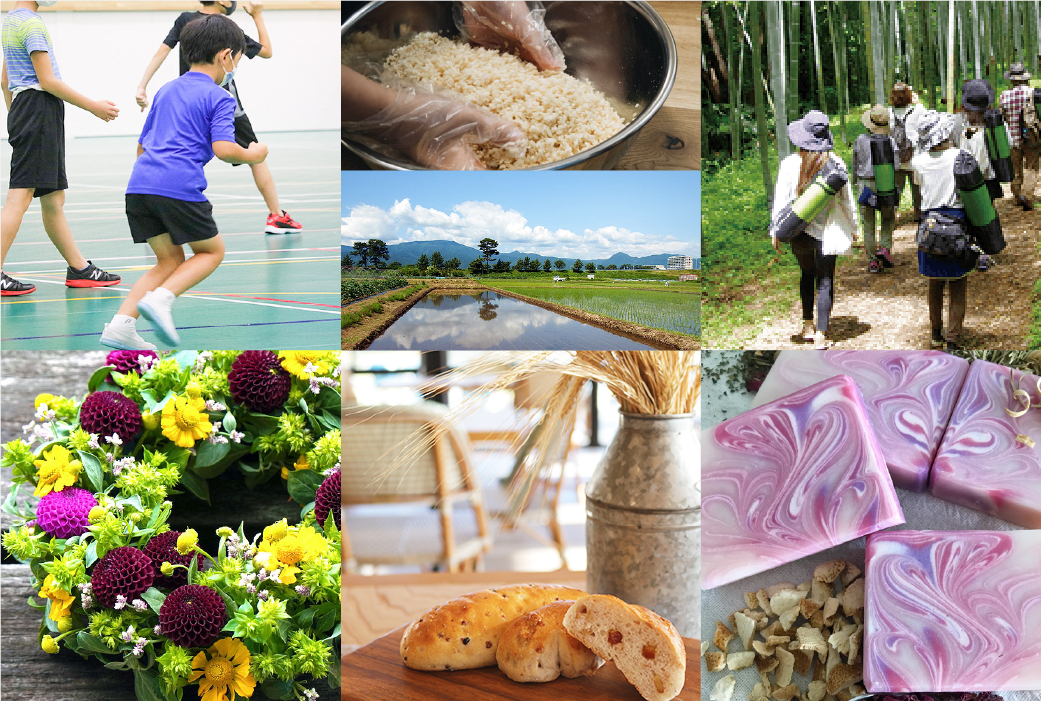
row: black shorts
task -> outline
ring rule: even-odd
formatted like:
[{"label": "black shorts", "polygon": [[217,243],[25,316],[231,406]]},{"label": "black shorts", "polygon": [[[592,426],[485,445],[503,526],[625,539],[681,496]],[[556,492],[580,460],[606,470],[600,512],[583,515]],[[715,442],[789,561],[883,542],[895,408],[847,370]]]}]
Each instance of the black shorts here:
[{"label": "black shorts", "polygon": [[183,245],[212,238],[219,233],[212,216],[212,204],[207,201],[197,202],[181,200],[153,194],[126,194],[126,213],[134,243],[145,243],[150,238],[164,234],[169,234],[174,244]]},{"label": "black shorts", "polygon": [[65,162],[64,102],[50,93],[30,89],[21,92],[14,96],[7,121],[7,125],[12,154],[10,178],[10,188],[34,188],[34,197],[41,197],[56,191],[68,189]]},{"label": "black shorts", "polygon": [[[244,114],[234,118],[235,134],[235,140],[237,144],[243,148],[248,148],[250,144],[259,141],[254,132],[250,121],[247,115]],[[234,166],[242,165],[237,162]]]}]

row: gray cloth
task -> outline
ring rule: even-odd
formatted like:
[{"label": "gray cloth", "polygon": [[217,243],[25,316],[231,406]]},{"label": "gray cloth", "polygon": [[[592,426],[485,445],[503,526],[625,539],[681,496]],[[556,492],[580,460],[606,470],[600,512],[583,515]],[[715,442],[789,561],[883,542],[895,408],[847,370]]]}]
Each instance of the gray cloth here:
[{"label": "gray cloth", "polygon": [[[716,650],[712,642],[717,621],[727,622],[729,615],[746,607],[743,593],[785,581],[797,584],[811,579],[816,565],[831,559],[844,559],[864,569],[865,539],[860,538],[738,582],[702,592],[702,632],[703,650]],[[907,523],[893,529],[940,530],[1018,530],[1016,526],[991,516],[935,498],[930,493],[916,493],[897,489]],[[703,427],[710,428],[749,409],[754,395],[742,390],[730,392],[725,375],[718,383],[703,375]],[[744,701],[759,678],[754,666],[735,672],[723,671],[710,673],[702,666],[702,698],[707,699],[713,686],[721,677],[732,673],[737,681],[733,701]],[[739,351],[707,351],[702,354],[703,367],[708,370],[718,367],[724,358],[733,356]],[[1041,691],[1013,691],[1001,693],[1006,701],[1041,701]],[[810,679],[794,673],[792,680],[805,690]],[[740,644],[731,641],[729,652],[741,651]]]},{"label": "gray cloth", "polygon": [[[874,181],[875,177],[873,169],[870,148],[870,134],[860,134],[853,145],[851,175],[854,184],[859,180],[869,180]],[[901,167],[898,149],[895,142],[890,138],[894,154],[894,169],[898,171]]]}]

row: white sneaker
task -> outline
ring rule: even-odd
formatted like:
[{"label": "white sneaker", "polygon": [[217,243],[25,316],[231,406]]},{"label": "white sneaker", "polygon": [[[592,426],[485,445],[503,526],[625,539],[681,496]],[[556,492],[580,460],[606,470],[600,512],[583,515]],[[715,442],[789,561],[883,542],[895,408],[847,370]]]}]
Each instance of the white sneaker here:
[{"label": "white sneaker", "polygon": [[146,341],[137,333],[135,328],[131,327],[123,327],[111,326],[106,323],[100,341],[102,345],[115,349],[122,350],[157,350],[157,346]]},{"label": "white sneaker", "polygon": [[173,299],[166,299],[152,291],[148,291],[137,304],[137,309],[141,316],[152,323],[159,338],[163,343],[173,346],[178,346],[180,342],[176,327],[173,322],[171,310]]}]

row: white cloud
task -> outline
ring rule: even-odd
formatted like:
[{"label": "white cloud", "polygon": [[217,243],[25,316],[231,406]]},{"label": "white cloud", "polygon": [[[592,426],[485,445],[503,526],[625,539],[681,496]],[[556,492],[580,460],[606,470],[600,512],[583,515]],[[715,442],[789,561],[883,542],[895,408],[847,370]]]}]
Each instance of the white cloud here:
[{"label": "white cloud", "polygon": [[577,257],[588,259],[608,257],[620,251],[635,256],[669,253],[688,253],[694,250],[694,243],[674,237],[634,231],[614,225],[585,230],[580,234],[564,229],[551,229],[539,224],[532,224],[521,213],[487,201],[467,201],[455,205],[450,213],[413,204],[407,199],[399,200],[386,210],[370,205],[356,205],[344,219],[341,231],[342,244],[377,237],[391,244],[412,241],[449,240],[475,248],[482,238],[491,237],[498,241],[500,252],[520,251],[544,256]]}]

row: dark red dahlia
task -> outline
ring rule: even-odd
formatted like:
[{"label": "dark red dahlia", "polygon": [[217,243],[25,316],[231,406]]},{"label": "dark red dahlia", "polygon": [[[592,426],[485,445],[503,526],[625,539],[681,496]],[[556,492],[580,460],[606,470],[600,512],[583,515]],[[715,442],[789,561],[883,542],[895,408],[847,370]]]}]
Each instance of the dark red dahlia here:
[{"label": "dark red dahlia", "polygon": [[[180,531],[171,530],[154,537],[146,544],[144,551],[151,559],[154,565],[154,586],[168,588],[175,588],[187,584],[187,571],[183,569],[175,569],[173,575],[167,576],[161,573],[162,562],[169,562],[175,565],[189,566],[192,557],[188,555],[181,555],[176,548],[177,538],[181,535]],[[203,564],[203,555],[197,551],[194,555],[198,567],[201,571]]]},{"label": "dark red dahlia", "polygon": [[153,584],[154,578],[152,560],[143,551],[131,546],[112,549],[95,565],[91,577],[92,591],[95,598],[104,605],[111,608],[115,606],[118,594],[124,596],[128,603],[137,597]]},{"label": "dark red dahlia", "polygon": [[80,410],[80,421],[83,429],[102,438],[116,433],[125,445],[133,442],[141,432],[143,427],[140,407],[132,400],[117,391],[98,391],[89,395],[84,401]]},{"label": "dark red dahlia", "polygon": [[137,372],[141,375],[141,368],[138,358],[142,355],[153,359],[153,361],[158,359],[156,352],[149,350],[115,350],[107,354],[106,361],[106,365],[114,367],[119,373]]},{"label": "dark red dahlia", "polygon": [[243,404],[252,411],[270,413],[281,408],[289,396],[291,376],[281,365],[279,358],[273,351],[243,351],[234,362],[228,376],[231,395],[236,402]]},{"label": "dark red dahlia", "polygon": [[220,595],[212,589],[201,585],[185,585],[176,589],[168,595],[161,606],[159,616],[162,634],[178,645],[186,648],[207,647],[217,640],[227,620],[227,614],[224,602]]},{"label": "dark red dahlia", "polygon": [[97,505],[96,499],[89,491],[78,488],[68,487],[60,491],[47,493],[38,503],[36,513],[38,525],[50,535],[56,538],[70,538],[85,533],[89,525],[88,516],[90,509]]},{"label": "dark red dahlia", "polygon": [[334,519],[337,529],[341,529],[341,472],[338,468],[321,483],[316,493],[314,512],[319,526],[323,526],[330,512],[334,513]]}]

